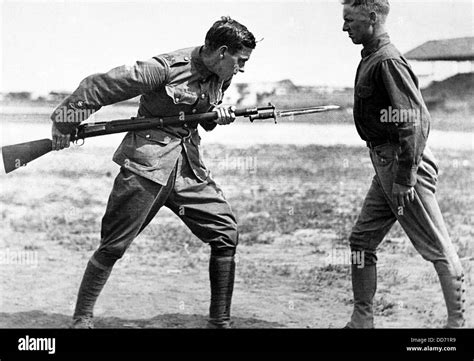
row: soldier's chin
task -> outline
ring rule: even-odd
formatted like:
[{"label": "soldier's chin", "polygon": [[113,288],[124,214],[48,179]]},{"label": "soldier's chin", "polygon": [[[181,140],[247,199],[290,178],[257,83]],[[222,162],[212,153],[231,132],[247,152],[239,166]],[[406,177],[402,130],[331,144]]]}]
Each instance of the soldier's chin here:
[{"label": "soldier's chin", "polygon": [[351,41],[352,39],[353,44],[358,44],[356,45],[361,44],[361,41],[357,39],[353,38],[355,37],[350,37]]}]

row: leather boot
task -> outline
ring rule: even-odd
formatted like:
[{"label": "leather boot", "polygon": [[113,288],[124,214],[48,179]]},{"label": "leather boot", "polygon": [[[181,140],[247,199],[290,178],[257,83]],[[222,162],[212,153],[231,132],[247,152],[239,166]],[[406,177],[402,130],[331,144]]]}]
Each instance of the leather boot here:
[{"label": "leather boot", "polygon": [[230,316],[230,312],[235,274],[235,261],[234,256],[211,256],[209,266],[210,283],[211,287],[210,315],[207,328],[231,328]]},{"label": "leather boot", "polygon": [[446,305],[448,317],[446,328],[463,328],[466,324],[466,320],[464,315],[466,304],[466,289],[464,279],[464,275],[458,276],[454,276],[440,271],[437,270]]},{"label": "leather boot", "polygon": [[357,265],[353,264],[351,265],[352,279],[352,284],[354,300],[354,307],[350,322],[344,328],[374,328],[373,304],[373,300],[376,290],[377,281],[376,272],[376,265],[365,265],[362,269]]},{"label": "leather boot", "polygon": [[79,290],[75,310],[73,317],[73,323],[72,328],[93,328],[93,309],[97,299],[105,284],[111,272],[112,267],[98,267],[90,260],[87,265]]}]

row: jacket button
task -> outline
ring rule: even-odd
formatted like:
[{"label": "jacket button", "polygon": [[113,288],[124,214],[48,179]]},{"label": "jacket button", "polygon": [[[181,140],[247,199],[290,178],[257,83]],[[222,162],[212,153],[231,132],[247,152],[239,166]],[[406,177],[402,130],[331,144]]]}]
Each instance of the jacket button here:
[{"label": "jacket button", "polygon": [[150,138],[150,134],[146,134],[146,136],[145,136],[147,139]]},{"label": "jacket button", "polygon": [[189,61],[189,57],[187,56],[185,56],[184,59],[184,61]]},{"label": "jacket button", "polygon": [[196,113],[197,111],[197,109],[192,109],[192,113]]},{"label": "jacket button", "polygon": [[176,96],[175,101],[178,102],[179,100],[178,96],[177,98]]},{"label": "jacket button", "polygon": [[202,95],[201,93],[201,98],[204,99],[206,98],[206,94],[204,92]]}]

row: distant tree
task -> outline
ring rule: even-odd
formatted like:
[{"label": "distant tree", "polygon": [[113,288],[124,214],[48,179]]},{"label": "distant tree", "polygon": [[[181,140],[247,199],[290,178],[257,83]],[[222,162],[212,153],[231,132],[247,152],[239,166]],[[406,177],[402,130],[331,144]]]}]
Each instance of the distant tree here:
[{"label": "distant tree", "polygon": [[28,101],[31,100],[31,92],[11,92],[7,93],[5,98],[8,100],[24,101]]}]

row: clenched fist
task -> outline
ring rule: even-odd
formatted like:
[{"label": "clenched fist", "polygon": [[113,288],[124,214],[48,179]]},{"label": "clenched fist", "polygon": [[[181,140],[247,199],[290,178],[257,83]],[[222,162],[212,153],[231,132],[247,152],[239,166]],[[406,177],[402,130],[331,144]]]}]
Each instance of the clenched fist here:
[{"label": "clenched fist", "polygon": [[235,113],[235,107],[233,106],[219,106],[213,109],[218,113],[218,117],[215,121],[216,123],[220,125],[224,125],[232,123],[236,118]]}]

